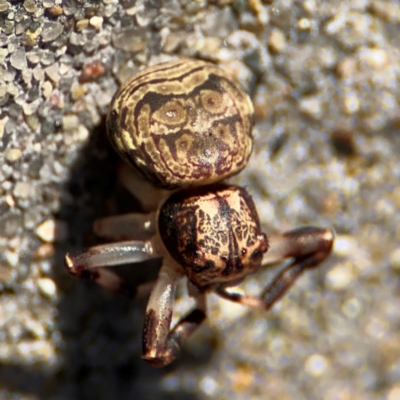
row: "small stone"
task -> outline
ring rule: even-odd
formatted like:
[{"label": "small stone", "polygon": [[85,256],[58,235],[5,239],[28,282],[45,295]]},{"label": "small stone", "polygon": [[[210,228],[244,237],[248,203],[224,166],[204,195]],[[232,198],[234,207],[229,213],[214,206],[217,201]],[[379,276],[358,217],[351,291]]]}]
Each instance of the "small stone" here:
[{"label": "small stone", "polygon": [[343,111],[347,114],[353,114],[357,112],[359,110],[360,106],[360,102],[358,97],[356,93],[352,92],[351,92],[344,94],[343,101]]},{"label": "small stone", "polygon": [[333,250],[334,254],[339,257],[348,257],[356,253],[359,248],[359,244],[356,239],[352,236],[348,235],[337,235],[335,239]]},{"label": "small stone", "polygon": [[48,81],[47,81],[43,83],[42,90],[43,96],[47,99],[49,98],[53,90],[53,88],[52,84]]},{"label": "small stone", "polygon": [[75,46],[83,46],[87,41],[87,37],[83,34],[79,34],[75,32],[72,32],[69,39],[70,43]]},{"label": "small stone", "polygon": [[328,363],[327,359],[323,356],[319,354],[314,354],[307,359],[305,363],[305,369],[309,374],[313,376],[318,377],[324,374],[326,371],[328,367]]},{"label": "small stone", "polygon": [[3,23],[2,30],[4,34],[9,35],[14,32],[14,21],[7,20],[3,20]]},{"label": "small stone", "polygon": [[10,266],[8,266],[0,264],[0,283],[4,283],[10,281],[13,277],[13,268],[10,268]]},{"label": "small stone", "polygon": [[77,115],[70,114],[72,115],[65,115],[62,119],[62,124],[63,130],[69,130],[76,129],[79,125],[79,119]]},{"label": "small stone", "polygon": [[9,149],[5,154],[5,158],[7,161],[12,163],[15,162],[21,158],[22,153],[20,149]]},{"label": "small stone", "polygon": [[77,100],[83,96],[85,92],[85,90],[83,86],[76,84],[78,83],[73,83],[72,87],[71,88],[71,96],[73,100]]},{"label": "small stone", "polygon": [[37,236],[44,241],[48,243],[52,243],[56,241],[62,241],[66,239],[68,235],[68,227],[66,222],[58,220],[49,219],[45,221],[37,227],[36,232]]},{"label": "small stone", "polygon": [[89,20],[87,19],[84,19],[77,21],[75,25],[75,26],[78,31],[82,30],[88,26],[89,24]]},{"label": "small stone", "polygon": [[304,30],[309,30],[311,27],[311,21],[307,18],[302,18],[298,21],[298,25],[299,29]]},{"label": "small stone", "polygon": [[94,27],[95,29],[99,30],[102,26],[103,22],[103,18],[98,16],[93,16],[95,17],[90,18],[90,25]]},{"label": "small stone", "polygon": [[34,253],[36,259],[45,259],[53,256],[55,252],[55,249],[53,245],[51,244],[43,244],[37,248]]},{"label": "small stone", "polygon": [[13,194],[16,198],[25,199],[34,197],[36,193],[36,189],[34,185],[34,184],[27,182],[17,182],[14,188],[13,193]]},{"label": "small stone", "polygon": [[44,80],[44,72],[41,66],[39,65],[35,67],[33,71],[33,77],[36,81],[40,82]]},{"label": "small stone", "polygon": [[303,2],[303,6],[304,10],[311,14],[315,12],[316,7],[316,3],[315,0],[306,0]]},{"label": "small stone", "polygon": [[166,36],[165,41],[163,46],[163,50],[167,53],[171,53],[175,51],[183,42],[185,37],[181,34],[175,33],[176,32],[171,32]]},{"label": "small stone", "polygon": [[360,60],[361,62],[366,64],[371,68],[378,71],[383,69],[384,67],[388,65],[388,57],[387,52],[381,49],[362,49],[359,54]]},{"label": "small stone", "polygon": [[83,83],[91,82],[95,80],[105,74],[106,69],[104,63],[99,60],[95,60],[90,63],[86,65],[85,66],[79,78],[78,77],[78,82],[82,84]]},{"label": "small stone", "polygon": [[26,16],[21,20],[21,21],[16,24],[15,30],[15,34],[18,35],[19,35],[24,32],[28,29],[32,22],[31,18]]},{"label": "small stone", "polygon": [[60,80],[59,67],[57,63],[54,64],[49,66],[45,68],[45,74],[56,84],[58,84],[59,80]]},{"label": "small stone", "polygon": [[8,49],[4,48],[0,48],[0,63],[3,63],[4,62],[6,57],[8,54]]},{"label": "small stone", "polygon": [[77,132],[76,139],[81,142],[86,142],[88,139],[90,135],[90,133],[88,129],[85,126],[81,125],[80,125]]},{"label": "small stone", "polygon": [[49,66],[55,63],[55,57],[54,52],[51,52],[47,50],[45,50],[41,52],[41,58],[40,60],[41,64],[45,66]]},{"label": "small stone", "polygon": [[400,249],[397,249],[395,250],[389,254],[389,262],[392,268],[395,270],[400,272]]},{"label": "small stone", "polygon": [[400,385],[398,385],[393,387],[392,387],[385,398],[387,400],[399,400],[400,398]]},{"label": "small stone", "polygon": [[271,32],[268,42],[268,45],[271,51],[272,51],[279,54],[285,51],[287,47],[287,44],[286,39],[284,34],[281,30],[275,29]]},{"label": "small stone", "polygon": [[44,22],[41,34],[42,40],[44,42],[50,42],[54,40],[60,36],[63,31],[63,26],[61,23],[57,22],[49,21],[45,21],[47,22]]},{"label": "small stone", "polygon": [[27,63],[26,54],[24,49],[20,48],[13,53],[10,58],[10,62],[13,67],[19,70],[21,70],[25,68],[27,68]]},{"label": "small stone", "polygon": [[39,128],[40,124],[39,120],[37,115],[33,114],[25,113],[26,117],[25,120],[30,129],[34,132]]},{"label": "small stone", "polygon": [[37,43],[37,38],[41,32],[41,29],[38,29],[33,33],[28,30],[28,31],[21,36],[21,42],[20,40],[21,45],[29,47],[34,47]]},{"label": "small stone", "polygon": [[362,309],[361,304],[359,300],[355,298],[351,298],[343,304],[342,309],[343,313],[349,318],[357,318],[359,315]]},{"label": "small stone", "polygon": [[63,8],[62,7],[58,5],[51,6],[48,10],[51,16],[56,17],[61,16],[63,12]]},{"label": "small stone", "polygon": [[19,256],[18,252],[14,251],[5,251],[4,253],[4,257],[7,262],[9,266],[15,267],[18,265],[19,261]]},{"label": "small stone", "polygon": [[129,28],[113,36],[113,42],[116,49],[128,52],[138,53],[144,50],[147,46],[147,30],[143,29],[133,28]]},{"label": "small stone", "polygon": [[40,59],[41,56],[40,51],[36,50],[31,50],[33,51],[28,52],[27,57],[28,61],[33,64],[35,64],[39,63]]},{"label": "small stone", "polygon": [[25,116],[30,116],[34,114],[37,110],[40,104],[40,99],[38,99],[33,102],[29,103],[23,103],[22,105],[23,111]]},{"label": "small stone", "polygon": [[[49,8],[54,6],[56,2],[56,1],[57,0],[43,0],[43,7],[45,8]],[[58,4],[60,2],[58,1],[57,1]]]},{"label": "small stone", "polygon": [[10,6],[10,3],[5,0],[0,0],[0,13],[3,12],[7,11]]},{"label": "small stone", "polygon": [[38,287],[42,294],[50,298],[54,297],[56,293],[56,286],[53,280],[49,278],[42,278],[38,279]]},{"label": "small stone", "polygon": [[46,335],[45,329],[43,327],[40,323],[34,320],[30,319],[24,323],[28,331],[37,339],[44,339]]},{"label": "small stone", "polygon": [[22,222],[22,217],[20,214],[14,213],[8,213],[0,219],[0,236],[2,236],[8,238],[14,237],[18,232],[21,226]]},{"label": "small stone", "polygon": [[24,359],[24,363],[28,365],[30,364],[49,363],[53,361],[55,357],[55,351],[51,343],[47,340],[36,340],[32,341],[24,340],[19,340],[17,347],[17,351],[20,357]]},{"label": "small stone", "polygon": [[322,105],[320,99],[317,97],[313,97],[309,96],[311,97],[302,98],[299,102],[299,107],[300,111],[307,115],[316,119],[318,119],[322,117]]},{"label": "small stone", "polygon": [[352,282],[354,278],[353,274],[351,270],[351,265],[347,264],[342,264],[332,269],[327,273],[326,278],[326,282],[328,287],[333,290],[341,290],[345,288]]},{"label": "small stone", "polygon": [[25,7],[26,12],[31,13],[35,13],[37,11],[37,7],[35,3],[35,0],[25,0],[23,4],[24,9]]},{"label": "small stone", "polygon": [[16,96],[18,93],[18,87],[12,82],[8,84],[7,88],[7,92],[12,96]]}]

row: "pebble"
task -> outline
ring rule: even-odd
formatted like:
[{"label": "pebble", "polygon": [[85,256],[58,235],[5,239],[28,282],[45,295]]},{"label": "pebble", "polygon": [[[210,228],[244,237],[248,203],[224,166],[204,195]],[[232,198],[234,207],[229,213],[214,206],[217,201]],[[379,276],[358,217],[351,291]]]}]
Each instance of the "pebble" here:
[{"label": "pebble", "polygon": [[64,241],[68,236],[68,226],[66,222],[58,220],[50,219],[45,221],[37,227],[35,232],[37,236],[45,242],[52,243],[58,241]]},{"label": "pebble", "polygon": [[23,4],[24,9],[25,7],[26,12],[31,13],[35,13],[37,11],[37,7],[35,3],[35,0],[25,0]]},{"label": "pebble", "polygon": [[268,45],[271,51],[272,51],[279,54],[285,51],[287,47],[287,44],[286,39],[284,34],[281,30],[275,29],[273,29],[268,40]]},{"label": "pebble", "polygon": [[395,270],[400,272],[400,248],[396,249],[389,254],[389,262],[392,268]]},{"label": "pebble", "polygon": [[328,367],[328,363],[327,359],[323,356],[319,354],[315,354],[313,355],[312,355],[306,360],[305,365],[305,370],[311,375],[315,377],[319,377],[325,373],[327,371]]},{"label": "pebble", "polygon": [[341,264],[334,268],[330,270],[327,274],[325,278],[327,285],[331,290],[340,290],[345,288],[353,281],[354,277],[351,271],[351,266],[347,263]]},{"label": "pebble", "polygon": [[103,18],[98,16],[93,16],[95,17],[90,18],[90,25],[94,27],[95,29],[99,30],[102,26],[103,22]]},{"label": "pebble", "polygon": [[39,278],[37,282],[40,290],[42,294],[50,298],[54,297],[57,291],[57,289],[55,283],[52,279],[48,278]]},{"label": "pebble", "polygon": [[53,256],[55,252],[55,249],[53,245],[51,244],[43,244],[37,248],[34,253],[36,259],[46,259]]},{"label": "pebble", "polygon": [[20,149],[9,149],[5,154],[5,156],[6,160],[10,162],[14,162],[20,159],[22,153]]},{"label": "pebble", "polygon": [[46,99],[50,97],[51,93],[52,93],[53,87],[50,81],[45,81],[42,86],[42,91],[43,95]]},{"label": "pebble", "polygon": [[0,12],[4,12],[7,11],[10,6],[10,3],[5,0],[0,0]]},{"label": "pebble", "polygon": [[348,235],[337,235],[335,238],[334,246],[333,251],[336,256],[343,257],[348,257],[355,253],[356,253],[359,248],[359,244],[357,240],[352,236]]},{"label": "pebble", "polygon": [[355,92],[347,92],[343,97],[342,103],[343,107],[343,111],[347,114],[353,114],[359,111],[360,107],[360,102],[359,98]]},{"label": "pebble", "polygon": [[28,331],[36,338],[34,339],[44,339],[46,335],[46,332],[42,324],[32,319],[28,319],[25,323],[25,326]]},{"label": "pebble", "polygon": [[77,21],[75,25],[76,29],[79,31],[85,29],[89,24],[89,20],[87,19],[83,19],[78,21]]},{"label": "pebble", "polygon": [[45,74],[57,85],[60,80],[59,67],[57,63],[55,63],[45,68]]},{"label": "pebble", "polygon": [[10,56],[10,62],[13,67],[19,70],[21,70],[25,68],[27,68],[27,62],[25,50],[21,48],[17,50]]},{"label": "pebble", "polygon": [[55,5],[49,8],[49,12],[53,17],[57,17],[63,14],[63,9],[62,7],[58,5]]},{"label": "pebble", "polygon": [[42,41],[45,43],[53,41],[60,36],[63,31],[63,26],[61,23],[57,22],[50,21],[46,21],[43,25],[42,31],[41,33]]},{"label": "pebble", "polygon": [[36,193],[36,188],[33,182],[32,183],[28,182],[17,182],[14,188],[13,193],[13,194],[16,198],[25,199],[34,197]]},{"label": "pebble", "polygon": [[70,114],[72,115],[65,115],[62,119],[62,124],[63,130],[70,130],[75,129],[78,127],[79,123],[79,119],[77,115],[76,115]]},{"label": "pebble", "polygon": [[45,340],[37,340],[33,341],[23,340],[19,342],[17,348],[18,352],[23,359],[25,364],[36,364],[48,362],[53,361],[55,355],[55,351],[52,345],[49,341]]},{"label": "pebble", "polygon": [[400,400],[400,385],[396,386],[394,386],[389,392],[386,397],[385,400]]},{"label": "pebble", "polygon": [[299,107],[300,111],[307,115],[316,119],[320,119],[322,116],[322,107],[321,100],[317,97],[313,97],[309,96],[311,97],[306,97],[301,99],[299,102]]}]

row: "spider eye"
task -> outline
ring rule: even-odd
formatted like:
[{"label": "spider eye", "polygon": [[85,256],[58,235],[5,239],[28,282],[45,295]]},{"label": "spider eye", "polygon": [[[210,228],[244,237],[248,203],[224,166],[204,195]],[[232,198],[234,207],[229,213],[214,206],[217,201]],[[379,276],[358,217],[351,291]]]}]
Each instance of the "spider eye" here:
[{"label": "spider eye", "polygon": [[257,249],[253,251],[251,255],[251,259],[254,261],[255,261],[261,258],[262,256],[262,252],[258,249]]}]

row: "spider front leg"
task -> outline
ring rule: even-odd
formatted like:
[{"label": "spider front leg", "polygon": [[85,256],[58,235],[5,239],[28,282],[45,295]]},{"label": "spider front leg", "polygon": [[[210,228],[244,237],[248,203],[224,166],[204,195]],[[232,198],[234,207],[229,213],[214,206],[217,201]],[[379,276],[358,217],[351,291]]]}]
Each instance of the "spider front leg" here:
[{"label": "spider front leg", "polygon": [[176,359],[180,351],[181,346],[184,340],[202,323],[205,318],[205,297],[204,293],[197,292],[195,297],[196,305],[186,316],[182,318],[172,330],[170,329],[173,311],[173,305],[177,283],[183,276],[183,271],[173,268],[174,261],[165,260],[161,269],[147,305],[143,334],[142,350],[143,350],[142,358],[152,365],[157,367],[161,367],[169,364]]},{"label": "spider front leg", "polygon": [[137,263],[159,257],[154,248],[152,241],[136,241],[132,240],[90,247],[87,251],[76,256],[72,256],[66,253],[65,260],[65,266],[68,272],[78,278],[92,280],[98,284],[110,290],[122,293],[131,297],[146,295],[154,284],[142,284],[135,287],[126,284],[118,274],[106,267],[110,267],[130,263]]},{"label": "spider front leg", "polygon": [[292,262],[276,276],[274,280],[265,288],[261,295],[257,297],[244,295],[237,293],[230,292],[224,287],[218,288],[217,293],[224,298],[250,307],[261,308],[268,310],[284,295],[302,273],[307,270],[315,268],[321,264],[328,256],[332,249],[334,238],[333,231],[314,227],[304,227],[278,235],[272,236],[269,240],[270,248],[263,258],[263,264],[274,264],[288,258],[293,258]]}]

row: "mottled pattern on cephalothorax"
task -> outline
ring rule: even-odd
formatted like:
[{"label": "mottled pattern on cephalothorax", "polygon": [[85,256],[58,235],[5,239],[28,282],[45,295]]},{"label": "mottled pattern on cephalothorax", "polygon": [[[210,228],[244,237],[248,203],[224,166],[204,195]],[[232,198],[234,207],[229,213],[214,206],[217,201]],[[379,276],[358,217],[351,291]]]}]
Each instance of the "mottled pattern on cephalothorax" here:
[{"label": "mottled pattern on cephalothorax", "polygon": [[108,118],[108,133],[114,146],[124,159],[136,169],[155,186],[171,189],[210,184],[237,173],[245,167],[251,154],[252,146],[253,110],[252,102],[237,81],[226,72],[214,65],[197,60],[181,59],[150,67],[137,74],[123,84],[113,99]]},{"label": "mottled pattern on cephalothorax", "polygon": [[263,254],[268,248],[266,236],[261,231],[259,219],[252,199],[242,187],[221,185],[212,187],[200,188],[179,192],[169,198],[160,210],[159,223],[159,232],[164,243],[171,255],[185,268],[187,276],[198,287],[205,288],[214,284],[235,281],[250,273],[254,272],[260,267]]}]

